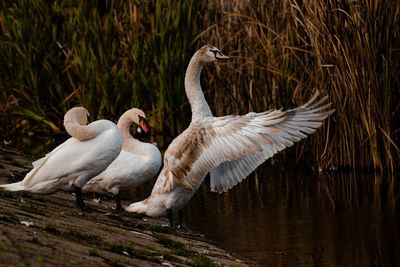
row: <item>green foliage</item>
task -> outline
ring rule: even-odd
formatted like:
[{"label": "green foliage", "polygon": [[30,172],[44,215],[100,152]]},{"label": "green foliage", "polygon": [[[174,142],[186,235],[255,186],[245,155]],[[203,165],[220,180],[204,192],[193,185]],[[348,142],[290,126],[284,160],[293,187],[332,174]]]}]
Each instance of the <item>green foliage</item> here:
[{"label": "green foliage", "polygon": [[106,118],[116,120],[127,108],[138,107],[151,114],[155,128],[162,132],[167,124],[168,131],[176,133],[182,129],[181,123],[174,118],[173,114],[179,114],[185,99],[183,80],[186,64],[190,55],[187,51],[196,24],[192,20],[192,1],[103,1],[96,3],[85,1],[54,1],[50,4],[43,1],[6,1],[0,5],[0,23],[2,31],[0,42],[0,61],[4,69],[2,82],[0,86],[5,92],[2,100],[10,111],[15,111],[19,118],[24,118],[36,123],[40,122],[43,127],[49,127],[54,132],[58,132],[62,125],[63,114],[72,106],[81,105],[88,109],[93,119]]},{"label": "green foliage", "polygon": [[159,243],[169,248],[173,251],[174,254],[184,256],[188,256],[192,253],[186,249],[183,243],[180,242],[169,237],[165,234],[161,233],[153,233],[156,238],[157,238]]},{"label": "green foliage", "polygon": [[20,192],[9,191],[1,189],[0,192],[0,198],[4,198],[17,199],[20,197]]},{"label": "green foliage", "polygon": [[89,109],[92,119],[107,118],[115,121],[127,108],[141,107],[151,119],[151,124],[162,137],[157,140],[162,147],[168,145],[170,138],[183,130],[190,120],[188,103],[183,88],[185,69],[194,51],[206,43],[215,45],[232,58],[230,62],[213,64],[204,69],[202,80],[204,91],[216,115],[243,114],[249,111],[261,111],[272,108],[291,108],[304,103],[316,89],[329,96],[337,111],[318,132],[286,153],[295,153],[294,160],[314,164],[322,168],[333,166],[370,167],[393,170],[399,162],[400,116],[399,100],[400,28],[400,1],[387,1],[377,4],[373,1],[292,1],[180,1],[172,0],[150,1],[127,1],[115,0],[93,1],[76,1],[4,0],[0,4],[0,122],[3,138],[9,138],[17,132],[21,133],[46,129],[57,133],[62,127],[63,114],[72,106],[81,105]]},{"label": "green foliage", "polygon": [[94,245],[98,244],[96,245],[102,244],[102,241],[100,237],[83,232],[74,228],[73,228],[66,226],[61,226],[49,223],[44,224],[46,225],[41,225],[37,226],[37,225],[34,226],[42,229],[51,234],[59,236],[69,240],[78,240],[83,243],[88,243]]},{"label": "green foliage", "polygon": [[127,254],[132,255],[134,253],[134,249],[131,243],[123,243],[117,242],[119,243],[111,243],[109,247],[110,251],[117,253],[123,254],[122,253],[124,252],[129,253]]},{"label": "green foliage", "polygon": [[[218,266],[216,263],[207,257],[203,255],[198,254],[188,250],[183,243],[178,241],[171,238],[167,235],[162,233],[153,233],[155,238],[157,238],[158,242],[168,248],[172,250],[170,251],[175,255],[181,256],[188,257],[190,258],[192,262],[191,265],[200,267],[201,266],[210,266],[208,267]],[[165,253],[163,255],[164,259],[169,260],[175,260],[175,257],[169,254]]]},{"label": "green foliage", "polygon": [[0,210],[0,221],[8,223],[12,223],[15,224],[19,223],[19,219],[15,214],[10,212]]},{"label": "green foliage", "polygon": [[191,258],[192,262],[192,266],[199,267],[215,267],[219,266],[218,264],[211,260],[207,257],[202,255],[196,255],[192,257]]}]

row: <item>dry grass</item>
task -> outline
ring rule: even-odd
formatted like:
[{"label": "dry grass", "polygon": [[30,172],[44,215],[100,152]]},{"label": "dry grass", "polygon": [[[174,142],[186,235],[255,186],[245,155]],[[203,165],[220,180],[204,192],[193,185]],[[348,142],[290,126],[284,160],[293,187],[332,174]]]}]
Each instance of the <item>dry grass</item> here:
[{"label": "dry grass", "polygon": [[87,106],[93,118],[108,118],[114,120],[129,107],[138,106],[149,114],[157,131],[163,137],[158,139],[165,147],[170,139],[186,127],[190,118],[189,109],[183,88],[183,78],[187,64],[193,52],[206,43],[213,44],[234,59],[229,62],[207,67],[202,79],[203,87],[216,115],[235,114],[281,107],[290,108],[305,102],[317,88],[329,96],[337,111],[318,132],[287,153],[300,162],[307,162],[326,169],[331,166],[366,167],[394,170],[399,161],[400,115],[400,83],[399,78],[400,50],[400,3],[396,1],[322,1],[318,0],[306,1],[285,0],[281,1],[172,1],[109,1],[95,2],[53,1],[51,5],[38,0],[5,0],[0,5],[0,75],[2,127],[10,130],[2,133],[7,139],[14,133],[11,129],[16,127],[18,133],[48,128],[52,133],[62,129],[62,116],[67,109],[76,105]]},{"label": "dry grass", "polygon": [[209,99],[213,101],[217,114],[236,113],[243,113],[249,110],[261,111],[273,107],[290,107],[303,103],[316,88],[329,95],[337,112],[324,126],[322,130],[297,148],[297,158],[302,160],[306,157],[323,168],[331,166],[369,167],[392,170],[398,165],[399,155],[399,100],[400,92],[399,73],[400,55],[399,46],[400,4],[395,1],[384,1],[380,4],[376,1],[294,1],[287,0],[270,2],[234,1],[215,1],[204,6],[209,16],[206,21],[206,29],[198,38],[204,42],[210,42],[222,46],[223,51],[235,56],[234,62],[223,66],[218,66],[218,79],[214,79],[213,70],[208,72],[205,81],[209,81]]}]

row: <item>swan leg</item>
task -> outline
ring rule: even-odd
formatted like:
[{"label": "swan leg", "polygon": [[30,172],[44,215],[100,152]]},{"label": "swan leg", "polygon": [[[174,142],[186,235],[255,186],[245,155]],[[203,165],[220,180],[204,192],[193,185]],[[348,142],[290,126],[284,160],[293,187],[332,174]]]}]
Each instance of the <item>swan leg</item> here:
[{"label": "swan leg", "polygon": [[177,228],[181,230],[184,229],[185,229],[183,222],[183,209],[180,209],[178,212],[179,224]]},{"label": "swan leg", "polygon": [[[181,230],[185,231],[186,229],[183,222],[183,209],[179,209],[178,212],[179,223],[176,227],[177,230]],[[175,230],[174,215],[172,210],[170,209],[167,210],[167,215],[169,222],[170,228],[171,230]]]},{"label": "swan leg", "polygon": [[77,187],[75,187],[75,199],[76,197],[75,207],[80,208],[84,216],[85,209],[86,211],[86,206],[84,202],[82,197],[82,193],[81,188]]},{"label": "swan leg", "polygon": [[184,223],[184,216],[183,216],[184,214],[183,209],[180,209],[178,212],[179,223],[177,227],[177,230],[181,231],[185,233],[191,233],[193,232],[189,229],[187,227]]},{"label": "swan leg", "polygon": [[119,212],[123,211],[123,209],[121,204],[120,193],[119,193],[115,196],[116,204],[115,211]]},{"label": "swan leg", "polygon": [[170,209],[168,209],[167,211],[167,215],[169,222],[171,231],[173,229],[174,229],[175,224],[174,226],[173,213],[174,212]]}]

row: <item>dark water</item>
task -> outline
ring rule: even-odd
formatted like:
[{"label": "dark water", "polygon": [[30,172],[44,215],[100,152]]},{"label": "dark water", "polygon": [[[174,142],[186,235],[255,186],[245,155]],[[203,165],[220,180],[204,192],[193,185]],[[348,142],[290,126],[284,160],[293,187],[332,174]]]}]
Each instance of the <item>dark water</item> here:
[{"label": "dark water", "polygon": [[[354,173],[336,173],[329,175],[320,175],[300,171],[298,167],[294,169],[286,167],[279,168],[269,167],[267,162],[264,168],[259,168],[243,182],[225,194],[210,193],[207,179],[185,209],[185,219],[189,227],[201,233],[219,245],[248,258],[261,266],[400,266],[400,238],[399,175],[396,177],[386,174]],[[40,155],[51,150],[56,144],[47,140],[48,144],[39,146],[35,149],[26,145],[21,148],[29,149],[28,155]],[[153,184],[146,184],[141,191],[142,198],[147,196]]]},{"label": "dark water", "polygon": [[394,184],[395,178],[384,174],[349,173],[320,176],[292,171],[272,170],[260,170],[255,174],[251,175],[247,180],[227,193],[220,194],[209,192],[209,187],[204,184],[186,209],[186,220],[190,228],[199,231],[218,244],[232,251],[243,255],[261,266],[400,266],[400,217],[396,205],[398,201],[398,184]]}]

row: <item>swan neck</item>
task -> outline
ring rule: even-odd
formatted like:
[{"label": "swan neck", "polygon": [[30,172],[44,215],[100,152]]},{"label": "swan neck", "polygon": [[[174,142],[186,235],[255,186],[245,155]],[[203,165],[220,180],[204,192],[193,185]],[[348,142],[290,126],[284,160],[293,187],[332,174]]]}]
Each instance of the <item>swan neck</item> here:
[{"label": "swan neck", "polygon": [[136,139],[131,135],[130,130],[132,123],[132,121],[127,118],[125,118],[125,120],[122,116],[118,122],[118,127],[120,128],[123,139],[123,150],[128,151],[128,152],[138,154],[143,156],[147,156],[151,154],[151,146],[153,145],[143,142],[142,142]]},{"label": "swan neck", "polygon": [[200,77],[202,69],[203,69],[204,63],[200,62],[197,57],[197,52],[192,58],[189,63],[185,76],[185,90],[191,107],[192,113],[192,121],[199,118],[208,117],[212,116],[211,110],[206,100],[200,84]]},{"label": "swan neck", "polygon": [[130,133],[130,128],[132,124],[132,123],[128,118],[122,117],[118,120],[117,126],[120,128],[122,136],[124,140],[134,139],[135,140]]},{"label": "swan neck", "polygon": [[79,140],[80,141],[86,141],[94,138],[99,135],[100,131],[95,127],[93,127],[93,123],[92,123],[88,125],[84,125],[80,124],[78,120],[69,117],[65,117],[64,122],[64,126],[68,134],[73,137]]}]

